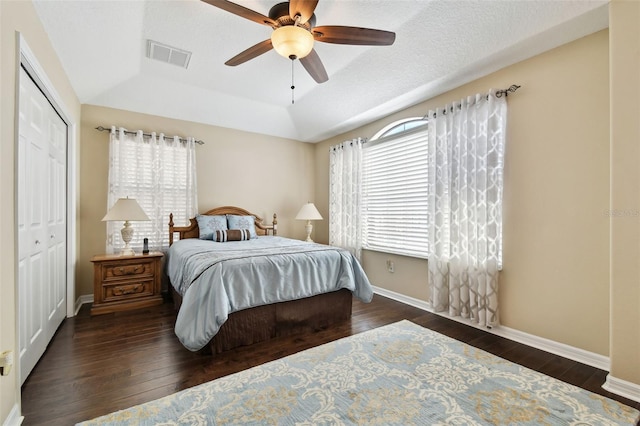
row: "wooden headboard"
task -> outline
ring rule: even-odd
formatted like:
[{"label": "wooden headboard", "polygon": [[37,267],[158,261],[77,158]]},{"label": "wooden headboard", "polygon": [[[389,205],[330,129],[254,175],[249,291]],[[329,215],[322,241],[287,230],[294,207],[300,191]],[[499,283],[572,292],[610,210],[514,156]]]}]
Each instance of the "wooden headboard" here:
[{"label": "wooden headboard", "polygon": [[[277,217],[274,212],[272,225],[266,225],[262,223],[263,219],[257,215],[239,207],[229,206],[224,206],[215,208],[204,213],[201,215],[224,215],[228,214],[233,215],[243,215],[241,216],[251,215],[255,217],[255,223],[256,233],[259,235],[269,235],[270,230],[272,235],[277,235]],[[173,222],[173,215],[172,212],[169,216],[169,245],[173,245],[174,233],[179,233],[179,239],[194,238],[199,238],[199,230],[197,221],[194,217],[190,219],[190,224],[186,226],[175,226]]]}]

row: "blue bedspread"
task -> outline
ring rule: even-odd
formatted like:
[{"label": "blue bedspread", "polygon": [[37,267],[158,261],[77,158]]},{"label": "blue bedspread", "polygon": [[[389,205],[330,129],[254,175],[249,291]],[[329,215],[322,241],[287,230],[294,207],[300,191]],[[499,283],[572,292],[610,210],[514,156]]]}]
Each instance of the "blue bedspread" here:
[{"label": "blue bedspread", "polygon": [[371,301],[373,294],[372,287],[359,262],[346,250],[335,247],[272,236],[265,236],[247,241],[217,243],[210,240],[189,239],[181,240],[173,244],[168,253],[167,272],[173,286],[183,297],[182,305],[178,314],[175,327],[176,334],[184,346],[193,351],[197,351],[206,345],[227,319],[230,313],[251,307],[308,297],[345,288],[351,290],[355,296],[365,302]]}]

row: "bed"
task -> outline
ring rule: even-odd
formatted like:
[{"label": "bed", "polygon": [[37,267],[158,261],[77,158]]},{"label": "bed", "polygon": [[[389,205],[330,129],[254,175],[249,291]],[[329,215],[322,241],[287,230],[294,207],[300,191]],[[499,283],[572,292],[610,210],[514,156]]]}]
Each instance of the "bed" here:
[{"label": "bed", "polygon": [[[219,353],[238,347],[304,331],[322,329],[351,317],[353,295],[368,303],[373,296],[371,285],[357,260],[348,251],[335,247],[289,239],[277,236],[277,218],[275,214],[272,225],[265,225],[261,217],[239,207],[225,206],[210,210],[191,219],[188,226],[175,226],[172,214],[169,223],[170,248],[167,254],[166,267],[172,295],[178,314],[176,321],[176,335],[188,350]],[[255,232],[254,237],[247,240],[218,242],[202,238],[213,218],[228,218],[229,229],[239,227],[231,225],[231,218],[250,218]],[[220,230],[216,235],[221,238]]]}]

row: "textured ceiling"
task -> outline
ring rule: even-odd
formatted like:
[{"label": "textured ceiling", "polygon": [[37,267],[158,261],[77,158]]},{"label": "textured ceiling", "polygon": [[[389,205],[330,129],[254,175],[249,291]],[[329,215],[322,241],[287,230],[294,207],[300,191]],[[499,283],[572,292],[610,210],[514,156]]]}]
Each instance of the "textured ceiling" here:
[{"label": "textured ceiling", "polygon": [[[329,82],[316,84],[298,61],[294,61],[295,104],[291,105],[292,62],[271,51],[236,67],[225,66],[224,62],[250,46],[270,37],[271,28],[234,15],[197,0],[168,1],[156,0],[134,1],[50,0],[33,2],[43,24],[81,102],[277,136],[308,142],[320,141],[417,103],[508,65],[607,27],[608,23],[607,1],[581,1],[559,0],[546,1],[500,0],[461,1],[413,0],[320,0],[316,10],[317,25],[348,25],[388,30],[396,33],[395,45],[382,47],[348,46],[315,42],[315,47],[329,75]],[[193,53],[187,69],[149,59],[145,56],[147,38]],[[266,15],[276,1],[238,0],[237,3]]]}]

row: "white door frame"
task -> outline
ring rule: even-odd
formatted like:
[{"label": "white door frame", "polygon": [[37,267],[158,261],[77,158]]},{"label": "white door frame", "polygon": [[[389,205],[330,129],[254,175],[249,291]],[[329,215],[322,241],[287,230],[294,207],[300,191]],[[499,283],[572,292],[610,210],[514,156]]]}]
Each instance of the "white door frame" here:
[{"label": "white door frame", "polygon": [[[24,67],[60,116],[67,126],[67,227],[66,292],[67,300],[66,317],[72,317],[76,314],[75,303],[75,276],[76,254],[76,204],[77,190],[76,186],[77,166],[76,160],[77,154],[76,128],[77,124],[51,82],[21,33],[17,31],[17,47],[16,51],[18,55],[16,70],[16,105],[18,105],[19,95],[20,67]],[[17,197],[17,191],[14,191],[15,217],[13,229],[17,229],[17,210],[18,206]],[[16,332],[19,332],[19,320],[18,311],[16,306]],[[14,243],[14,249],[17,254],[18,241],[16,236]],[[18,145],[18,132],[15,132],[15,146]],[[15,125],[17,129],[19,116],[16,112]],[[13,273],[17,276],[17,262]],[[15,163],[17,167],[17,154]],[[17,168],[15,173],[17,177]]]}]

